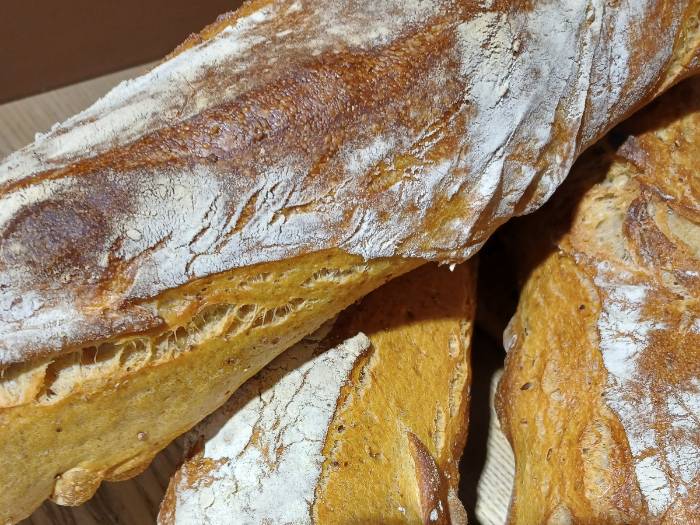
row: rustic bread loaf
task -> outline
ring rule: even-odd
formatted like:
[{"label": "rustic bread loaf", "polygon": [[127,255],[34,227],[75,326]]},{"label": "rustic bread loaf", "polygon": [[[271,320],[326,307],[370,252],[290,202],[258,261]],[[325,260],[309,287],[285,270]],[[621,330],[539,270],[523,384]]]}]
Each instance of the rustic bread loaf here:
[{"label": "rustic bread loaf", "polygon": [[241,387],[226,404],[187,434],[191,454],[172,480],[159,517],[160,524],[229,523],[232,515],[241,524],[451,523],[463,523],[463,511],[456,497],[459,461],[466,436],[470,376],[469,353],[475,302],[475,275],[468,262],[450,271],[446,266],[426,265],[383,286],[341,315],[328,331],[305,338]]},{"label": "rustic bread loaf", "polygon": [[20,364],[6,369],[2,384],[4,407],[0,414],[0,487],[0,516],[10,523],[28,514],[49,495],[60,504],[79,504],[90,497],[102,479],[124,480],[145,468],[157,452],[207,414],[222,404],[238,386],[280,352],[308,333],[317,329],[325,317],[341,310],[395,274],[418,264],[412,261],[378,259],[367,263],[357,256],[351,266],[347,254],[326,251],[278,262],[251,266],[220,276],[199,280],[179,288],[175,294],[163,293],[155,303],[164,319],[173,319],[173,328],[164,333],[152,332],[142,333],[41,362],[36,368]]},{"label": "rustic bread loaf", "polygon": [[700,524],[700,175],[700,79],[683,83],[612,134],[608,142],[583,156],[559,194],[542,210],[507,233],[519,248],[518,259],[530,261],[518,309],[504,337],[509,351],[498,402],[501,421],[515,451],[517,470],[510,519],[513,524],[628,523],[651,524]]},{"label": "rustic bread loaf", "polygon": [[71,505],[87,499],[102,479],[117,479],[136,473],[167,442],[225,401],[229,393],[282,351],[374,287],[425,260],[460,262],[474,253],[496,226],[512,215],[535,209],[554,191],[578,153],[613,124],[668,85],[698,68],[698,0],[531,2],[256,0],[192,38],[152,72],[119,86],[86,111],[57,126],[0,164],[0,391],[0,487],[0,521],[17,521],[47,496]]}]

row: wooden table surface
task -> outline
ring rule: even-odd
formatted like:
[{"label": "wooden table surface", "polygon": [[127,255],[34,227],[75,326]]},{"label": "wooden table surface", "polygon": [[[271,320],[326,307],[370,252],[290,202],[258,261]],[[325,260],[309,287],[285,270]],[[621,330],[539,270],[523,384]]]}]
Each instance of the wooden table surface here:
[{"label": "wooden table surface", "polygon": [[[470,524],[500,525],[505,522],[513,475],[513,460],[509,445],[500,431],[492,405],[494,388],[502,367],[502,353],[485,337],[478,337],[475,342],[473,351],[474,383],[472,387],[472,411],[469,432],[469,440],[461,465],[462,479],[460,495],[470,516]],[[182,452],[177,443],[173,444],[159,455],[148,470],[132,480],[118,483],[104,483],[91,501],[79,507],[71,508],[63,507],[47,502],[23,523],[38,525],[82,525],[105,524],[140,525],[154,524],[160,502],[170,477],[182,457]],[[84,109],[122,80],[133,77],[147,70],[150,65],[143,65],[0,106],[0,159],[32,141],[35,133],[46,131],[54,124]]]}]

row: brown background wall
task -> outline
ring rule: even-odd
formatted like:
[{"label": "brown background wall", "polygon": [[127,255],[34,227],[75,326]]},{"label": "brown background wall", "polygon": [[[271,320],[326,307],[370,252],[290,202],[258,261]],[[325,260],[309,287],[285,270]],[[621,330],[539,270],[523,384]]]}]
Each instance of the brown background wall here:
[{"label": "brown background wall", "polygon": [[189,34],[198,30],[215,19],[218,14],[234,9],[240,4],[241,0],[0,0],[0,103],[160,58],[172,49]]}]

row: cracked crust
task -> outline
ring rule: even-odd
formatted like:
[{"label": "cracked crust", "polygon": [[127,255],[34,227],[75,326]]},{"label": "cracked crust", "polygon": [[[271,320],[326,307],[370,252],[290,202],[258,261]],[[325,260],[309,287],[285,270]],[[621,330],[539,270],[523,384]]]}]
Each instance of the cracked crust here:
[{"label": "cracked crust", "polygon": [[[538,241],[527,247],[517,241],[522,257],[532,259],[517,311],[504,338],[509,349],[506,368],[499,390],[499,414],[515,451],[517,468],[510,523],[634,523],[675,525],[697,523],[700,509],[700,180],[697,170],[700,163],[700,82],[691,78],[616,130],[605,145],[596,148],[578,163],[563,190],[543,211],[511,231],[511,239],[555,239],[555,251]],[[552,236],[552,225],[562,225],[562,231]]]},{"label": "cracked crust", "polygon": [[[552,1],[471,3],[452,0],[391,1],[257,0],[194,37],[149,74],[119,86],[86,111],[57,126],[0,163],[0,429],[1,470],[0,519],[12,521],[27,514],[45,496],[76,504],[91,492],[84,470],[99,479],[126,476],[177,434],[217,407],[231,390],[292,343],[384,280],[419,264],[410,258],[460,262],[475,252],[494,228],[512,215],[536,208],[554,191],[578,153],[607,128],[667,84],[695,69],[697,1],[636,0],[618,3],[590,0],[571,4]],[[294,275],[309,279],[324,269],[342,279],[308,290]],[[205,394],[207,375],[221,376],[223,354],[236,372]],[[223,334],[234,342],[228,355],[220,349]],[[89,431],[84,421],[99,423]]]},{"label": "cracked crust", "polygon": [[187,439],[198,446],[172,479],[158,519],[161,525],[192,522],[226,523],[232,514],[242,523],[320,523],[327,524],[364,523],[450,523],[451,512],[461,517],[459,500],[452,498],[458,487],[458,464],[465,441],[468,418],[469,350],[475,302],[475,285],[472,265],[464,264],[452,271],[429,264],[385,285],[342,314],[327,334],[308,338],[285,353],[234,394],[227,404],[191,432]]},{"label": "cracked crust", "polygon": [[542,205],[565,176],[575,157],[612,125],[665,86],[695,70],[698,1],[635,0],[619,3],[591,0],[568,4],[552,1],[475,3],[443,0],[369,2],[309,0],[254,1],[192,38],[150,73],[119,86],[91,108],[56,127],[0,164],[0,366],[36,360],[163,325],[152,303],[162,293],[219,272],[334,248],[368,258],[400,256],[452,262],[469,258],[501,222]]}]

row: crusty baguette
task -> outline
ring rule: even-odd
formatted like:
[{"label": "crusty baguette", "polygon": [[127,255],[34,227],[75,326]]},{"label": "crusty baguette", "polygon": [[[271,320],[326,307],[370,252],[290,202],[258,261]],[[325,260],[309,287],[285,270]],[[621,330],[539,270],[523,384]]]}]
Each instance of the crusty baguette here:
[{"label": "crusty baguette", "polygon": [[163,525],[199,523],[228,524],[234,515],[238,524],[446,523],[462,523],[464,514],[457,499],[458,466],[466,435],[470,375],[469,352],[475,301],[474,273],[468,262],[451,270],[428,264],[383,286],[346,311],[325,334],[311,336],[283,354],[241,388],[218,410],[187,435],[192,453],[171,481],[158,521]]},{"label": "crusty baguette", "polygon": [[101,480],[132,475],[170,439],[215,408],[234,389],[277,354],[381,282],[418,264],[417,259],[458,262],[472,255],[501,221],[541,205],[563,178],[576,155],[610,126],[664,87],[696,69],[698,0],[531,2],[255,0],[194,37],[149,74],[123,84],[95,104],[0,163],[0,360],[4,406],[0,413],[0,521],[16,521],[49,495],[61,503],[76,504],[88,497]]},{"label": "crusty baguette", "polygon": [[[163,335],[156,333],[138,334],[117,343],[107,343],[45,363],[38,378],[32,369],[15,378],[11,368],[4,379],[6,408],[0,413],[0,480],[0,512],[5,521],[15,521],[27,515],[49,495],[60,504],[78,504],[90,497],[102,479],[117,480],[128,478],[144,469],[155,454],[177,436],[223,403],[233,391],[278,353],[317,328],[322,322],[397,273],[418,264],[414,262],[378,259],[367,263],[356,257],[354,266],[345,266],[348,256],[339,252],[320,252],[284,261],[246,267],[228,274],[194,282],[174,294],[164,293],[157,302],[163,311],[188,319],[182,326]],[[16,398],[14,384],[32,379],[35,398]]]},{"label": "crusty baguette", "polygon": [[[700,79],[684,82],[613,134],[609,142],[586,155],[575,167],[563,190],[540,212],[508,233],[520,248],[518,259],[532,261],[517,311],[504,337],[510,349],[499,395],[499,415],[515,451],[517,470],[510,520],[513,524],[595,523],[700,524],[700,174]],[[621,146],[614,146],[628,133]],[[559,233],[554,225],[565,226]]]}]

